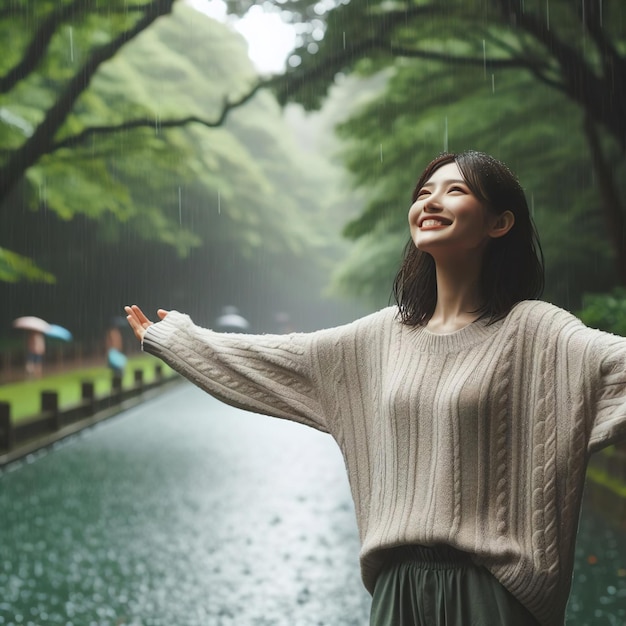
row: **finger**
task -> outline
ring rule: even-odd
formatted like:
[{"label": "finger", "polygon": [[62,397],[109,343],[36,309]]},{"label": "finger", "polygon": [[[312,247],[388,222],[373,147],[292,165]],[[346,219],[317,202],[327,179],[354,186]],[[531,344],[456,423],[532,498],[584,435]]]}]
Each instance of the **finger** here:
[{"label": "finger", "polygon": [[132,305],[132,309],[137,319],[140,324],[145,326],[146,324],[149,325],[152,323],[145,315],[141,309],[136,305]]},{"label": "finger", "polygon": [[167,316],[168,312],[167,310],[162,309],[158,309],[157,312],[158,317],[162,320]]},{"label": "finger", "polygon": [[140,323],[136,316],[134,311],[129,307],[125,307],[125,309],[128,314],[126,318],[133,331],[137,335],[137,329],[141,327]]},{"label": "finger", "polygon": [[124,306],[124,310],[127,316],[133,316],[134,318],[134,313],[131,307],[127,305],[128,306]]},{"label": "finger", "polygon": [[134,313],[131,307],[129,306],[125,306],[124,309],[127,315],[126,318],[128,323],[132,326],[132,323],[135,319]]},{"label": "finger", "polygon": [[132,306],[125,306],[124,309],[127,315],[127,318],[131,318],[136,321],[138,321],[136,313]]},{"label": "finger", "polygon": [[141,340],[143,337],[144,330],[134,318],[130,314],[127,319],[130,326],[137,339]]},{"label": "finger", "polygon": [[134,331],[141,327],[138,321],[134,315],[130,313],[127,317],[127,320],[129,324],[133,330]]}]

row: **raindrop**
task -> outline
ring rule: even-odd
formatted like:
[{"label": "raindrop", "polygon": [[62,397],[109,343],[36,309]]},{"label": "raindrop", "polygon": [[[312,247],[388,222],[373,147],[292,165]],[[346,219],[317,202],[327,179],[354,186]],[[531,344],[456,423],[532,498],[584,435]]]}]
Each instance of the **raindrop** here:
[{"label": "raindrop", "polygon": [[69,29],[70,49],[70,59],[73,64],[74,61],[74,56],[73,35],[73,27],[70,26]]},{"label": "raindrop", "polygon": [[39,184],[39,199],[40,203],[44,208],[45,211],[47,208],[47,191],[45,179],[43,182]]},{"label": "raindrop", "polygon": [[343,48],[345,51],[346,47],[346,35],[344,30],[342,34],[343,40]]},{"label": "raindrop", "polygon": [[178,194],[179,214],[179,223],[182,224],[182,201],[181,188],[179,185],[178,190]]},{"label": "raindrop", "polygon": [[218,192],[217,196],[218,204],[218,215],[221,215],[221,195],[219,191]]},{"label": "raindrop", "polygon": [[603,0],[600,0],[599,3],[599,16],[600,26],[603,27]]},{"label": "raindrop", "polygon": [[546,0],[546,24],[547,30],[550,30],[550,9],[549,0]]},{"label": "raindrop", "polygon": [[448,152],[448,118],[449,117],[445,116],[444,123],[444,135],[443,148],[444,152]]},{"label": "raindrop", "polygon": [[482,40],[483,52],[483,57],[484,75],[485,79],[487,76],[487,68],[486,47],[486,40],[484,39]]},{"label": "raindrop", "polygon": [[582,0],[581,5],[581,23],[582,29],[581,27],[582,32],[581,36],[582,38],[583,52],[586,53],[587,45],[586,47],[587,39],[587,29],[586,20],[587,22],[586,13],[585,0]]},{"label": "raindrop", "polygon": [[380,147],[380,158],[381,164],[383,161],[383,146],[381,142]]},{"label": "raindrop", "polygon": [[492,87],[492,93],[495,93],[495,74],[492,73],[491,77]]}]

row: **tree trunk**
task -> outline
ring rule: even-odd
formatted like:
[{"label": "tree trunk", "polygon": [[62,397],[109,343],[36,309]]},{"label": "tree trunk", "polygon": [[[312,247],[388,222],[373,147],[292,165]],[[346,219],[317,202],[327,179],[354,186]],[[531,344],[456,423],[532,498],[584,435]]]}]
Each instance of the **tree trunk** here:
[{"label": "tree trunk", "polygon": [[599,191],[601,203],[608,234],[612,242],[615,255],[616,271],[621,285],[626,286],[626,235],[624,215],[624,210],[620,196],[615,183],[611,166],[604,155],[598,133],[593,120],[587,115],[584,122],[584,128],[597,180],[597,187]]}]

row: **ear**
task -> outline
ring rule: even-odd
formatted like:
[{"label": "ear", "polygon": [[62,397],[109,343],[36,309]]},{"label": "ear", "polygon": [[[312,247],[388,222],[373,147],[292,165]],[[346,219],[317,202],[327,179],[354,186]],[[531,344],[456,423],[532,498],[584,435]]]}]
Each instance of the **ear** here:
[{"label": "ear", "polygon": [[515,222],[514,214],[508,210],[494,217],[488,233],[491,238],[499,238],[507,234],[511,229]]}]

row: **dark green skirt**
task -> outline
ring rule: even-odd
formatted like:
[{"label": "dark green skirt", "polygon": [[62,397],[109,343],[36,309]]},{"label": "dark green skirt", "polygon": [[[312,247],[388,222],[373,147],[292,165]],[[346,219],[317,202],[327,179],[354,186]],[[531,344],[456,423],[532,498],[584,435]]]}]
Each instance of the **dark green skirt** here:
[{"label": "dark green skirt", "polygon": [[419,546],[404,546],[390,551],[385,558],[385,564],[377,580],[373,596],[370,626],[539,626],[537,622],[525,608],[484,568],[474,564],[469,555],[446,546],[431,548]]}]

